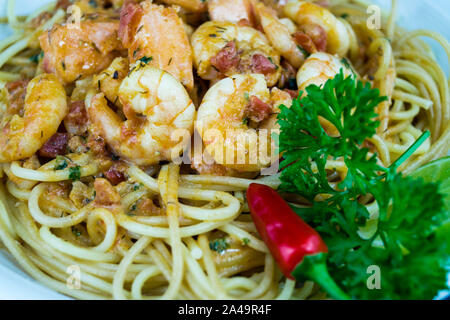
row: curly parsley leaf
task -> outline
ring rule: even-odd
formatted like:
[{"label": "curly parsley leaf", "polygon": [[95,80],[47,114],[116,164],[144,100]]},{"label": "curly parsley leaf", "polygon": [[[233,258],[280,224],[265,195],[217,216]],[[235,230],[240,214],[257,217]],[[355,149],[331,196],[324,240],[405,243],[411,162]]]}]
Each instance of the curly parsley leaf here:
[{"label": "curly parsley leaf", "polygon": [[[447,270],[449,255],[449,234],[447,233],[439,238],[437,232],[449,218],[449,212],[443,209],[443,197],[438,191],[438,184],[426,183],[419,179],[414,179],[396,174],[374,185],[371,191],[375,198],[380,209],[375,234],[369,239],[361,239],[356,232],[341,231],[334,233],[322,233],[325,241],[329,247],[330,256],[328,265],[330,272],[342,285],[349,294],[360,299],[431,299],[436,296],[438,291],[445,288]],[[373,265],[379,267],[381,277],[379,290],[368,290],[366,286],[367,277],[367,268]],[[343,209],[348,211],[348,206]]]},{"label": "curly parsley leaf", "polygon": [[[280,151],[283,157],[280,189],[286,192],[299,194],[310,201],[311,206],[307,208],[293,208],[300,216],[320,233],[329,248],[328,263],[329,272],[340,286],[352,296],[359,299],[432,299],[440,289],[445,289],[447,267],[449,263],[450,234],[442,231],[450,218],[437,185],[397,174],[395,169],[428,137],[425,133],[412,148],[398,159],[391,168],[384,168],[377,164],[376,155],[369,156],[369,150],[362,145],[365,140],[374,135],[377,127],[375,107],[387,98],[380,97],[378,90],[351,77],[344,78],[342,71],[335,78],[330,80],[322,87],[313,85],[306,88],[306,96],[302,91],[290,109],[282,105],[279,116],[280,134]],[[332,185],[327,178],[333,170],[332,160],[343,160],[347,169],[347,174],[340,183]],[[367,288],[368,266],[379,266],[381,273],[381,290],[371,290]],[[371,217],[367,208],[358,200],[365,195],[372,195],[379,210],[378,218]],[[371,225],[371,235],[362,237],[360,230]]]},{"label": "curly parsley leaf", "polygon": [[[366,138],[373,136],[379,123],[376,119],[375,107],[388,98],[379,96],[379,89],[372,89],[369,84],[364,84],[350,76],[345,78],[342,70],[335,78],[327,81],[323,87],[312,85],[306,88],[307,95],[302,98],[295,99],[290,109],[281,105],[278,120],[280,127],[280,150],[284,159],[281,164],[284,169],[281,176],[282,183],[281,190],[297,193],[304,196],[311,201],[318,194],[336,194],[327,179],[326,164],[329,158],[335,159],[343,158],[351,173],[341,186],[349,190],[353,188],[364,193],[367,188],[367,183],[381,168],[377,165],[375,156],[368,162],[364,161],[369,150],[360,148]],[[329,134],[324,130],[324,125],[334,128],[339,133],[336,137]],[[299,97],[304,96],[301,91]]]}]

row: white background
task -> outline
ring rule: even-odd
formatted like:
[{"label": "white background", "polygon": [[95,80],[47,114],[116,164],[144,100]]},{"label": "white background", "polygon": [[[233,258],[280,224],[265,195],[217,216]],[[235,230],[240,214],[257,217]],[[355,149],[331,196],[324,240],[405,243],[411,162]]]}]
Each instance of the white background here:
[{"label": "white background", "polygon": [[[450,39],[450,0],[399,0],[399,12],[397,21],[403,27],[410,30],[419,29],[427,29],[439,32],[448,39]],[[67,298],[39,284],[24,273],[8,258],[8,254],[0,253],[0,299],[63,299]],[[16,14],[23,15],[32,12],[49,1],[47,0],[16,0]],[[448,59],[443,50],[434,41],[428,42],[433,46],[438,59],[448,74]],[[379,4],[385,9],[389,9],[390,5],[390,0],[373,0],[373,2]],[[6,8],[6,0],[0,0],[0,16],[5,16]],[[0,26],[0,40],[8,35],[10,31],[4,26]]]}]

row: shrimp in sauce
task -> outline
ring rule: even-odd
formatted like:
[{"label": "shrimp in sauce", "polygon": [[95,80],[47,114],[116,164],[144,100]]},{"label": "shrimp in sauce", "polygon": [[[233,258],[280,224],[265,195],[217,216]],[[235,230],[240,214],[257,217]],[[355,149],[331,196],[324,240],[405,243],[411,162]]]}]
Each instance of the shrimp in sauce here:
[{"label": "shrimp in sauce", "polygon": [[259,73],[264,75],[269,86],[274,86],[277,82],[281,74],[280,61],[280,57],[277,51],[273,49],[265,36],[257,30],[250,27],[242,26],[228,22],[209,21],[200,26],[194,33],[191,40],[194,53],[194,59],[198,75],[205,80],[216,80],[238,74],[246,74]]},{"label": "shrimp in sauce", "polygon": [[[276,155],[272,154],[274,150],[273,141],[270,140],[272,129],[277,129],[276,119],[280,104],[290,106],[292,102],[289,94],[276,88],[269,91],[264,76],[260,74],[249,74],[247,75],[236,75],[222,80],[213,85],[206,94],[199,108],[196,124],[196,129],[201,135],[207,152],[212,156],[216,163],[241,172],[255,172],[270,166]],[[268,153],[261,157],[260,148],[262,144],[266,145]],[[258,133],[263,129],[267,130],[267,136],[262,135],[258,138]],[[238,159],[240,153],[244,155],[244,159]],[[229,152],[233,153],[230,160]],[[256,138],[253,142],[252,137]],[[234,151],[237,150],[237,156]]]},{"label": "shrimp in sauce", "polygon": [[40,43],[44,54],[43,67],[45,72],[56,74],[59,79],[65,83],[71,83],[82,78],[95,74],[107,67],[119,53],[123,49],[118,37],[119,21],[106,19],[91,20],[81,21],[79,26],[67,24],[65,25],[56,25],[46,33],[40,37]]},{"label": "shrimp in sauce", "polygon": [[344,62],[344,60],[327,53],[319,52],[310,56],[305,62],[299,70],[297,74],[297,85],[300,90],[305,90],[310,85],[322,86],[327,81],[335,77],[340,72],[341,68],[344,72],[344,76],[348,76],[353,75],[352,69],[349,67],[348,62]]},{"label": "shrimp in sauce", "polygon": [[34,155],[57,131],[68,110],[66,99],[66,93],[60,81],[53,74],[41,74],[29,82],[27,86],[25,99],[23,103],[23,110],[17,110],[3,114],[1,120],[0,151],[0,163],[8,162],[25,159]]},{"label": "shrimp in sauce", "polygon": [[192,63],[192,51],[186,31],[182,20],[177,14],[175,9],[152,4],[151,1],[144,1],[139,4],[131,2],[127,3],[122,9],[120,23],[119,35],[125,48],[127,48],[130,64],[143,59],[147,63],[152,66],[168,72],[184,85],[188,90],[192,90],[194,85]]},{"label": "shrimp in sauce", "polygon": [[180,144],[178,137],[174,138],[171,136],[178,131],[189,135],[193,134],[193,126],[195,114],[195,107],[184,87],[170,74],[162,70],[146,65],[139,65],[122,82],[118,91],[119,100],[124,107],[125,121],[109,107],[103,93],[96,94],[91,99],[89,95],[86,104],[90,121],[92,125],[91,130],[96,135],[102,136],[116,154],[129,160],[139,165],[148,165],[157,164],[163,160],[171,161],[182,153],[190,139],[183,140]]},{"label": "shrimp in sauce", "polygon": [[[290,26],[287,26],[285,21],[282,21],[277,17],[276,12],[268,8],[261,3],[257,3],[255,6],[256,15],[263,29],[265,34],[274,48],[279,51],[284,58],[288,60],[291,65],[296,68],[299,68],[306,58],[306,54],[296,42],[292,35],[295,31],[292,30],[292,28],[296,29],[295,25],[291,24]],[[286,20],[290,22],[287,18]]]},{"label": "shrimp in sauce", "polygon": [[283,8],[285,15],[296,23],[301,30],[295,35],[300,45],[308,52],[313,53],[309,48],[313,45],[319,51],[325,51],[333,54],[337,54],[342,57],[348,52],[350,44],[350,38],[347,30],[344,24],[330,12],[327,8],[305,1],[291,0]]}]

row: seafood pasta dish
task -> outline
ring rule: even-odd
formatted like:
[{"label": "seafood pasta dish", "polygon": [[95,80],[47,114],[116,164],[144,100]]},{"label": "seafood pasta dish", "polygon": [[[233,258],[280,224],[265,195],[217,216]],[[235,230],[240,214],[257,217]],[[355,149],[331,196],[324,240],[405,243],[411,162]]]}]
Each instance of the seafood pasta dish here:
[{"label": "seafood pasta dish", "polygon": [[428,30],[405,30],[395,23],[400,10],[395,0],[387,13],[363,0],[274,1],[266,0],[63,0],[42,3],[41,8],[27,16],[15,15],[16,0],[7,0],[6,17],[0,18],[13,32],[0,42],[0,247],[32,278],[61,294],[78,299],[433,299],[445,286],[449,263],[450,161],[446,157],[450,144],[450,98],[448,74],[440,65],[426,38],[439,43],[450,59],[450,46],[447,38]]}]

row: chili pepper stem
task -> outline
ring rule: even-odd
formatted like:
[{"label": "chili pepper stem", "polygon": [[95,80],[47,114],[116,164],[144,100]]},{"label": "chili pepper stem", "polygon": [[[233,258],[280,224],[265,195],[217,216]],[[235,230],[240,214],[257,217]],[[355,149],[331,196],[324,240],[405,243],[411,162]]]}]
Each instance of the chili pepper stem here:
[{"label": "chili pepper stem", "polygon": [[349,300],[352,298],[342,291],[332,278],[329,273],[326,264],[326,254],[322,253],[316,255],[310,256],[306,256],[302,262],[294,270],[292,274],[296,279],[301,281],[306,278],[311,280],[315,282],[330,295],[333,299],[342,300]]},{"label": "chili pepper stem", "polygon": [[305,274],[322,287],[332,298],[340,300],[348,300],[351,298],[339,288],[329,274],[327,268],[324,264],[320,263],[315,265],[310,271]]}]

